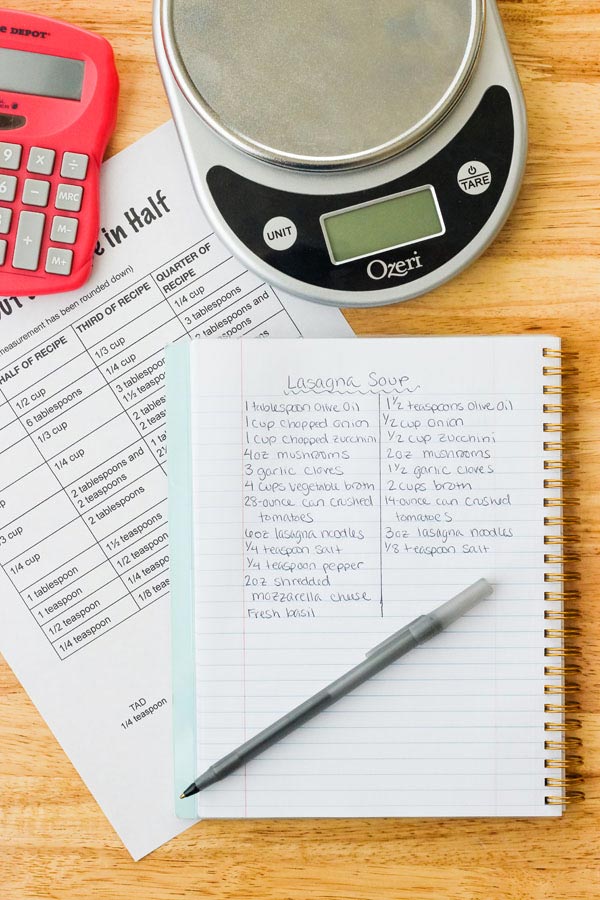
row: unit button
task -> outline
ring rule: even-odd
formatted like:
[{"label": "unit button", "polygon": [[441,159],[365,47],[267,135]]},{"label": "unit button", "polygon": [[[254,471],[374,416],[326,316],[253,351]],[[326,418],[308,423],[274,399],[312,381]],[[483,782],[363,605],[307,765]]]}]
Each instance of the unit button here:
[{"label": "unit button", "polygon": [[297,228],[294,222],[288,218],[283,216],[278,216],[269,220],[265,226],[263,232],[263,238],[266,244],[272,249],[278,251],[283,251],[292,247],[295,243],[297,239]]},{"label": "unit button", "polygon": [[471,161],[466,163],[460,168],[457,178],[459,186],[466,194],[473,195],[478,195],[487,191],[492,183],[492,175],[490,170],[487,165],[479,161]]}]

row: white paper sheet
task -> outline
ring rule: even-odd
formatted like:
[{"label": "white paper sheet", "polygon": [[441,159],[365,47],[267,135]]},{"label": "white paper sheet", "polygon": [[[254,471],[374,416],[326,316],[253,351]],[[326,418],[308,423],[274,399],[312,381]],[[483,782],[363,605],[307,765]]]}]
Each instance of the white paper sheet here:
[{"label": "white paper sheet", "polygon": [[545,748],[544,722],[561,720],[545,711],[545,683],[561,684],[544,672],[546,647],[561,645],[545,636],[545,576],[552,569],[543,537],[561,532],[545,523],[544,497],[559,494],[544,486],[544,422],[559,420],[544,410],[543,347],[560,348],[556,338],[534,337],[399,339],[271,343],[265,355],[250,341],[222,348],[214,342],[191,344],[191,395],[195,533],[197,774],[361,661],[368,649],[484,576],[495,586],[494,594],[447,630],[396,663],[232,775],[198,794],[197,813],[204,817],[309,816],[548,816],[560,814],[560,806],[546,805],[546,759],[561,753]]},{"label": "white paper sheet", "polygon": [[0,298],[0,626],[2,651],[132,855],[138,859],[186,827],[173,813],[167,523],[166,515],[164,345],[185,336],[323,336],[352,334],[340,312],[282,295],[243,269],[216,238],[195,201],[173,126],[169,123],[108,162],[103,173],[103,217],[93,278],[84,288],[71,294],[35,299]]}]

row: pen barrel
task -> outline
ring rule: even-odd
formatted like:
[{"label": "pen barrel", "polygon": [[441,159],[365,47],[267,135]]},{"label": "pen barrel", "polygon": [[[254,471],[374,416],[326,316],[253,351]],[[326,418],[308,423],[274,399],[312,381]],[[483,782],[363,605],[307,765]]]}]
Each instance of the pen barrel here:
[{"label": "pen barrel", "polygon": [[329,687],[319,692],[296,707],[232,752],[221,759],[211,767],[218,779],[223,778],[253,758],[261,753],[332,704],[337,697],[331,695]]},{"label": "pen barrel", "polygon": [[322,690],[296,707],[214,764],[194,783],[197,791],[201,790],[228,775],[264,751],[287,735],[413,649],[438,634],[492,591],[492,587],[484,578],[431,613],[418,618],[386,639],[368,652],[363,661]]},{"label": "pen barrel", "polygon": [[393,640],[386,641],[364,660],[324,689],[302,703],[216,763],[211,768],[216,780],[223,778],[264,751],[290,733],[382,670],[387,666],[442,630],[438,622],[428,615],[420,617],[392,636]]},{"label": "pen barrel", "polygon": [[422,643],[437,634],[442,630],[438,623],[427,614],[418,618],[369,653],[363,661],[332,683],[328,689],[332,696],[333,700],[337,700],[367,681],[391,664]]}]

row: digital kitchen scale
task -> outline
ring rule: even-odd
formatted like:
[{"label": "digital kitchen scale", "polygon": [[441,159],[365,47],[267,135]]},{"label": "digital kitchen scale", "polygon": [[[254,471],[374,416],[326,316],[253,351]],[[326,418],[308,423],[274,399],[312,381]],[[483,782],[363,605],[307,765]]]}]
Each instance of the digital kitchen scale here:
[{"label": "digital kitchen scale", "polygon": [[526,155],[526,115],[521,88],[494,0],[277,0],[155,0],[155,39],[158,61],[196,192],[218,235],[244,264],[272,284],[309,299],[346,307],[372,306],[406,300],[433,289],[463,270],[490,244],[510,212],[521,183]]}]

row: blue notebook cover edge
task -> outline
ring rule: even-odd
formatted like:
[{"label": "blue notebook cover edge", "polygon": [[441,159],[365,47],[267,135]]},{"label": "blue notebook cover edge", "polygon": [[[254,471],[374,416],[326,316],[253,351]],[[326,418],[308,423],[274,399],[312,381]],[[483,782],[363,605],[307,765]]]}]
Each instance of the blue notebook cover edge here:
[{"label": "blue notebook cover edge", "polygon": [[167,443],[168,504],[170,562],[172,669],[172,706],[175,814],[180,818],[197,819],[196,798],[180,799],[180,793],[196,778],[196,727],[193,529],[190,389],[190,341],[182,341],[166,347]]}]

